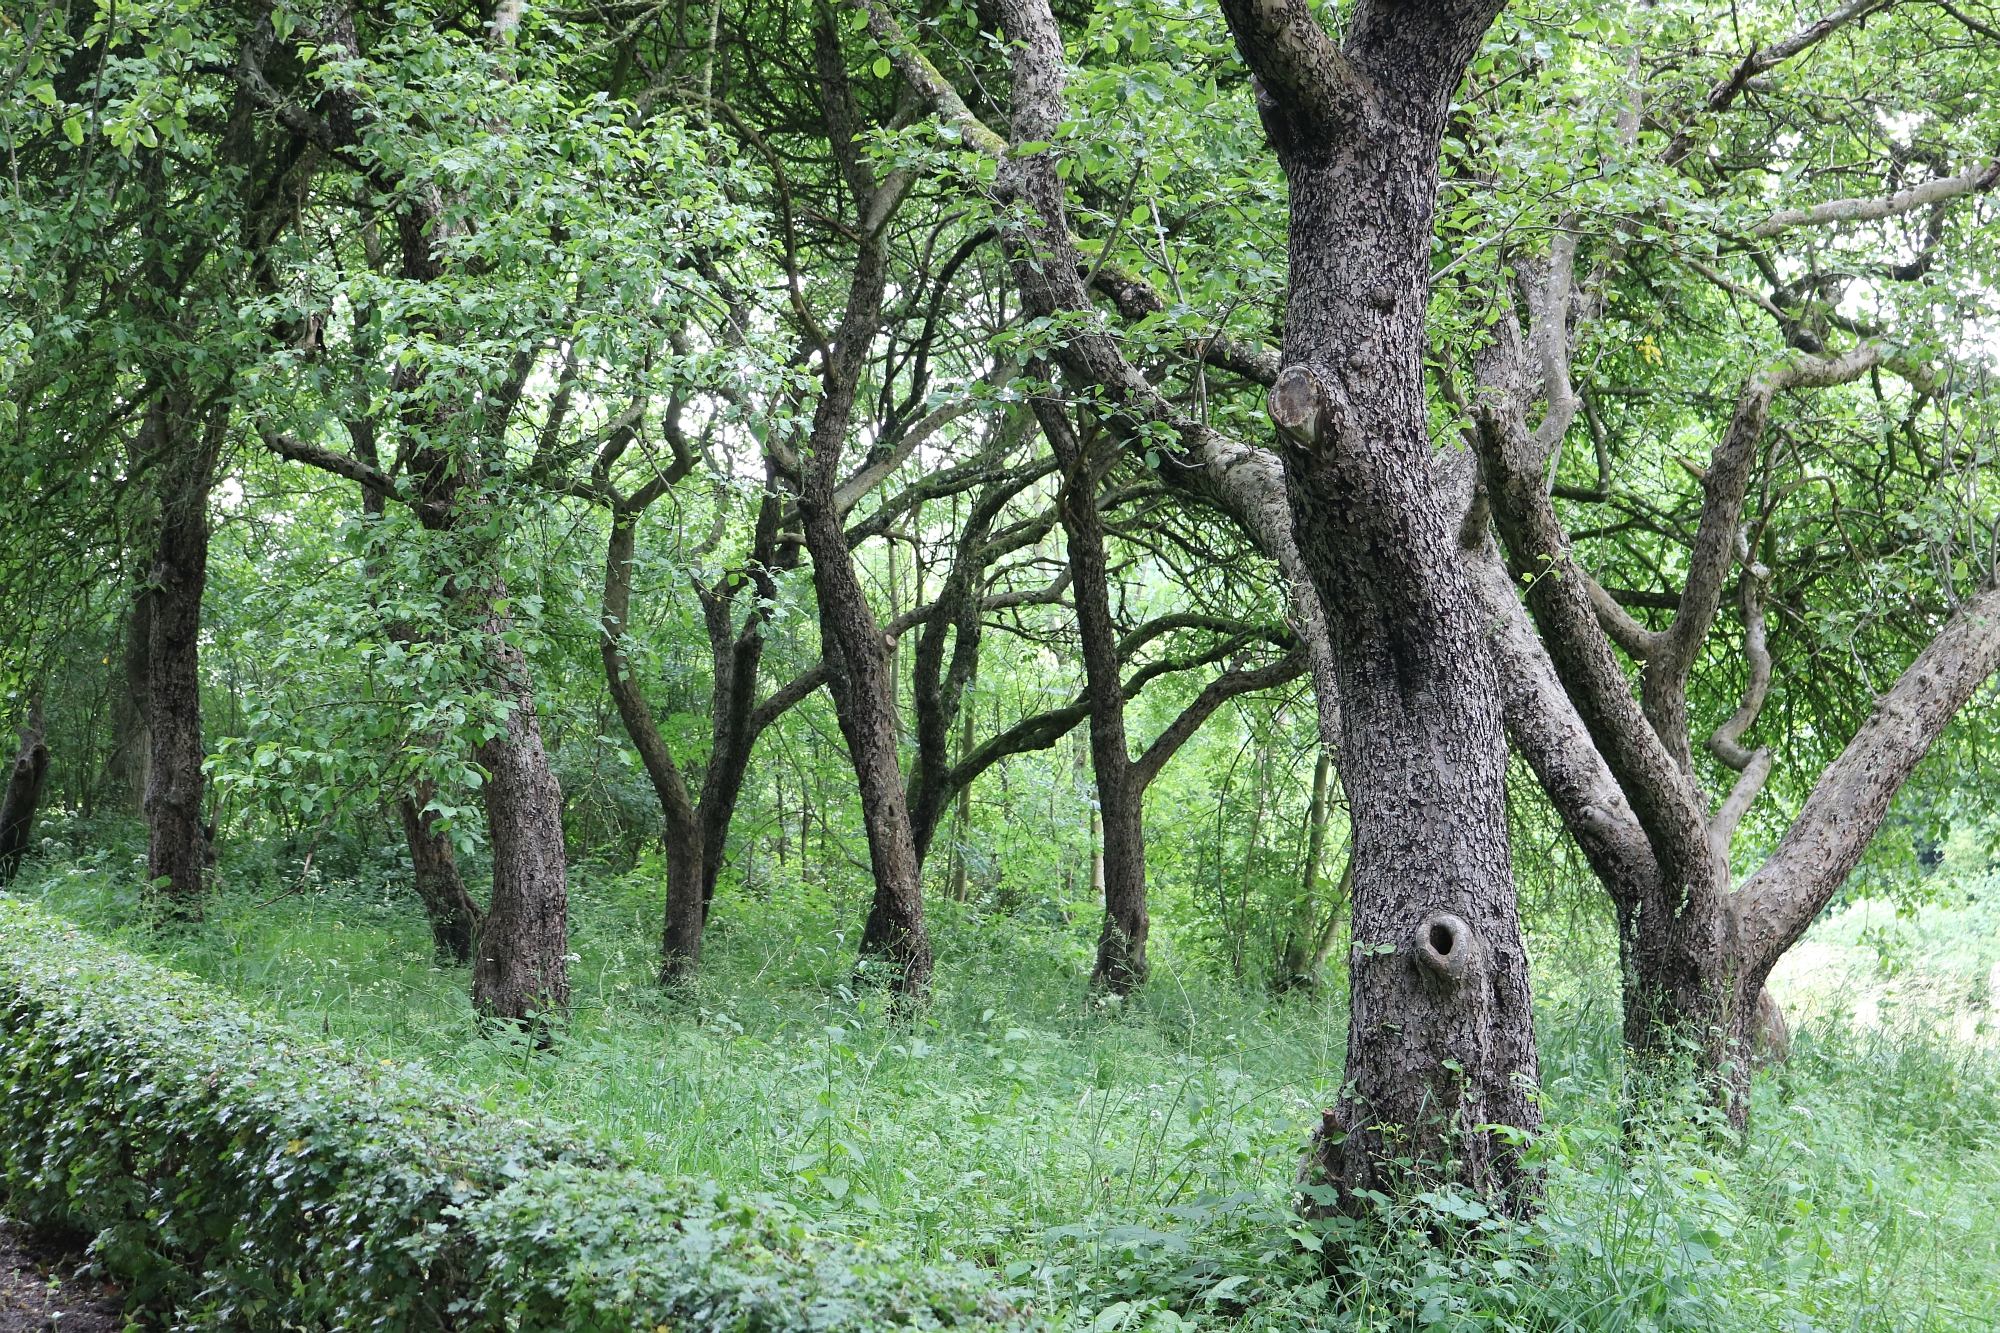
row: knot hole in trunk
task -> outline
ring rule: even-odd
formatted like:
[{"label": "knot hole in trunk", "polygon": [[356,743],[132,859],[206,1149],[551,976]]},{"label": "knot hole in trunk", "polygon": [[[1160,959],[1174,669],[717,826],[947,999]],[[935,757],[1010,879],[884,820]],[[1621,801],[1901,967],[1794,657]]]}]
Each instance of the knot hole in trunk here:
[{"label": "knot hole in trunk", "polygon": [[1421,971],[1442,984],[1455,988],[1470,976],[1475,968],[1480,943],[1469,926],[1460,918],[1447,912],[1428,917],[1417,929],[1413,942],[1413,956]]}]

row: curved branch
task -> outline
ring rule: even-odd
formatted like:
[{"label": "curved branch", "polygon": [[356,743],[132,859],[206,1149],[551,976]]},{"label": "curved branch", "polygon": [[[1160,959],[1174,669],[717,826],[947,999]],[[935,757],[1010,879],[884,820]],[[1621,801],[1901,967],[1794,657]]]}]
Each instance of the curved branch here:
[{"label": "curved branch", "polygon": [[1307,672],[1307,658],[1302,648],[1295,648],[1281,659],[1258,668],[1228,672],[1212,681],[1199,694],[1160,734],[1131,766],[1131,774],[1139,789],[1143,791],[1185,743],[1222,704],[1240,695],[1273,688],[1299,678]]},{"label": "curved branch", "polygon": [[1883,821],[1896,792],[1963,705],[2000,664],[2000,587],[1989,587],[1969,598],[1877,704],[1870,718],[1825,772],[1769,860],[1735,893],[1738,951],[1749,969],[1767,968],[1801,935],[1850,874]]}]

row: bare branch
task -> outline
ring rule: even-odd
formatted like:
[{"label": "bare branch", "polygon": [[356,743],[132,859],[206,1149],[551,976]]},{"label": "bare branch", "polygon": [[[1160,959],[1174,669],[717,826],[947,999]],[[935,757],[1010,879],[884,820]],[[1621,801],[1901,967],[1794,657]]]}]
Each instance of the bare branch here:
[{"label": "bare branch", "polygon": [[[904,463],[915,450],[946,425],[968,414],[983,401],[974,391],[975,386],[967,386],[966,392],[951,402],[934,410],[913,424],[886,455],[868,460],[835,492],[835,503],[843,517],[871,490]],[[1018,365],[1003,358],[977,384],[993,389],[1004,387],[1018,372]]]},{"label": "bare branch", "polygon": [[394,497],[397,492],[395,482],[386,473],[350,455],[301,440],[287,434],[262,428],[259,433],[267,449],[281,457],[308,465],[355,482],[386,497]]},{"label": "bare branch", "polygon": [[[1850,0],[1831,14],[1767,48],[1754,47],[1730,75],[1713,86],[1704,102],[1710,113],[1720,113],[1728,109],[1753,79],[1824,40],[1843,27],[1887,7],[1895,0]],[[1690,124],[1676,134],[1663,154],[1663,161],[1670,166],[1680,163],[1694,147],[1694,129]]]},{"label": "bare branch", "polygon": [[1505,722],[1510,740],[1536,773],[1537,779],[1602,883],[1615,895],[1658,882],[1659,865],[1630,805],[1589,734],[1516,593],[1496,545],[1483,533],[1475,546],[1464,553],[1470,584],[1489,620],[1487,634],[1499,668]]},{"label": "bare branch", "polygon": [[1295,648],[1280,659],[1259,668],[1227,672],[1209,683],[1193,701],[1169,724],[1132,765],[1132,777],[1141,790],[1149,785],[1179,749],[1222,704],[1239,695],[1273,688],[1299,678],[1307,672],[1307,658],[1302,648]]},{"label": "bare branch", "polygon": [[1933,180],[1886,197],[1836,199],[1808,207],[1781,210],[1753,229],[1750,235],[1764,239],[1792,228],[1878,220],[1908,213],[1943,201],[1992,190],[2000,181],[2000,159],[1980,168],[1951,177]]},{"label": "bare branch", "polygon": [[1737,711],[1711,734],[1706,747],[1718,760],[1739,773],[1746,771],[1755,754],[1740,744],[1740,738],[1755,723],[1767,696],[1772,676],[1772,659],[1768,648],[1764,598],[1771,571],[1750,561],[1748,548],[1739,541],[1739,555],[1744,565],[1741,596],[1745,630],[1744,651],[1749,673],[1743,700]]},{"label": "bare branch", "polygon": [[973,115],[957,92],[905,33],[882,0],[855,0],[854,7],[866,15],[869,32],[880,44],[901,77],[957,135],[965,145],[994,157],[1004,157],[1008,151],[1008,142]]}]

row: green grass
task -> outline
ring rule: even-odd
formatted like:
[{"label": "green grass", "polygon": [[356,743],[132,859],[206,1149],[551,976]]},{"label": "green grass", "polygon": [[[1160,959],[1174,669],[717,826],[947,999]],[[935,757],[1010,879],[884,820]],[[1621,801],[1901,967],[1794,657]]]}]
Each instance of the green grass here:
[{"label": "green grass", "polygon": [[[1287,1188],[1307,1126],[1332,1094],[1346,1038],[1341,997],[1276,1002],[1175,957],[1167,930],[1144,998],[1124,1007],[1091,997],[1083,984],[1094,923],[1043,907],[1015,916],[937,903],[938,996],[914,1028],[887,1023],[878,997],[851,989],[852,902],[800,885],[720,899],[695,993],[669,1001],[652,986],[659,887],[647,868],[621,878],[579,872],[572,886],[574,1015],[553,1053],[483,1031],[466,1002],[467,973],[432,966],[428,933],[405,888],[376,875],[298,882],[245,855],[199,929],[157,927],[145,918],[128,849],[107,844],[85,858],[42,865],[21,891],[116,941],[222,985],[293,1025],[346,1040],[370,1056],[417,1060],[497,1106],[527,1106],[574,1123],[664,1174],[708,1176],[788,1202],[827,1228],[936,1259],[968,1258],[1036,1291],[1039,1308],[1075,1327],[1455,1328],[1949,1330],[1994,1327],[2000,1307],[2000,1066],[1906,1004],[1883,1026],[1860,1028],[1836,1015],[1806,1024],[1786,1072],[1760,1082],[1748,1141],[1732,1143],[1706,1101],[1672,1078],[1642,1090],[1622,1066],[1604,949],[1540,950],[1548,1207],[1531,1228],[1506,1227],[1447,1192],[1328,1238],[1298,1227]],[[1339,1252],[1347,1270],[1328,1278],[1318,1255]]]}]

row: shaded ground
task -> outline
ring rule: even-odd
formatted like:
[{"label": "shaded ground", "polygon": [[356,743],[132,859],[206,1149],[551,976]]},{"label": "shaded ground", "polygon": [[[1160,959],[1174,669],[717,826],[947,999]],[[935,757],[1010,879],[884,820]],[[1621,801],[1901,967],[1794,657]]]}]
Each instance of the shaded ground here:
[{"label": "shaded ground", "polygon": [[116,1333],[125,1327],[123,1296],[115,1287],[97,1281],[73,1279],[83,1261],[80,1255],[46,1243],[0,1217],[0,1333]]}]

